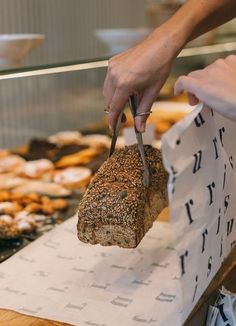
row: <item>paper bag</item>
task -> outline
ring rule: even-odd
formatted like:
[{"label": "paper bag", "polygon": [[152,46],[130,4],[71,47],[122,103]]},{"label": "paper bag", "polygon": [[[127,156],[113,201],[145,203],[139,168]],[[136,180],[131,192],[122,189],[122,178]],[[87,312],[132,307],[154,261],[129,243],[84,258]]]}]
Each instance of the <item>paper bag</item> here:
[{"label": "paper bag", "polygon": [[184,321],[216,273],[236,242],[236,227],[235,223],[236,207],[236,123],[224,118],[211,109],[200,105],[183,120],[178,123],[163,136],[163,155],[165,166],[171,176],[168,185],[170,212],[170,221],[176,236],[175,246],[178,252],[181,271],[181,283],[183,294],[183,319]]}]

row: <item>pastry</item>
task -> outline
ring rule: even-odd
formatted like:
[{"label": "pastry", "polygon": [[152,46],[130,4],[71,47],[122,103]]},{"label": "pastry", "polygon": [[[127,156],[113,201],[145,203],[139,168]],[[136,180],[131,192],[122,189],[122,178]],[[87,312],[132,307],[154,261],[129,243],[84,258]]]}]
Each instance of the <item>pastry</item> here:
[{"label": "pastry", "polygon": [[49,205],[47,204],[42,205],[42,212],[47,215],[51,215],[56,212],[55,211],[55,210],[51,202]]},{"label": "pastry", "polygon": [[34,230],[36,229],[36,225],[34,225],[28,221],[26,220],[20,220],[15,223],[15,227],[22,233],[30,233]]},{"label": "pastry", "polygon": [[9,215],[0,215],[0,221],[5,222],[7,224],[11,225],[13,222],[13,217]]},{"label": "pastry", "polygon": [[41,201],[41,198],[39,194],[32,192],[30,193],[28,193],[27,196],[31,201],[32,199],[32,201],[37,203]]},{"label": "pastry", "polygon": [[52,201],[52,205],[55,210],[63,210],[67,209],[69,205],[67,201],[63,199],[56,199]]},{"label": "pastry", "polygon": [[41,139],[35,138],[30,141],[30,142],[26,149],[27,150],[22,151],[18,149],[17,148],[17,153],[27,160],[32,161],[30,160],[35,160],[45,158],[43,159],[48,159],[53,162],[55,162],[62,158],[63,156],[73,154],[78,152],[88,147],[87,145],[77,144],[73,144],[59,145],[51,143],[47,140],[45,139]]},{"label": "pastry", "polygon": [[0,190],[9,190],[13,188],[24,184],[27,183],[27,179],[21,177],[17,177],[14,173],[2,173],[4,174],[0,174]]},{"label": "pastry", "polygon": [[41,211],[42,211],[42,206],[41,204],[32,202],[33,203],[31,203],[27,205],[26,204],[25,210],[30,213],[37,213]]},{"label": "pastry", "polygon": [[81,133],[80,133],[77,131],[64,131],[57,133],[48,137],[48,141],[51,143],[53,143],[60,146],[64,145],[73,144],[80,144],[81,137]]},{"label": "pastry", "polygon": [[53,170],[54,168],[54,166],[52,162],[46,159],[40,159],[38,160],[30,161],[25,163],[20,169],[20,174],[25,177],[32,178],[38,178],[42,177],[45,173]]},{"label": "pastry", "polygon": [[117,139],[116,144],[116,148],[118,149],[126,147],[125,146],[125,140],[124,136],[118,136]]},{"label": "pastry", "polygon": [[105,135],[95,134],[90,134],[92,135],[87,135],[82,137],[81,140],[81,144],[88,145],[88,146],[98,148],[96,147],[109,148],[110,146],[111,141],[110,137],[109,137]]},{"label": "pastry", "polygon": [[25,162],[25,160],[19,156],[17,155],[8,155],[8,156],[0,158],[0,173],[13,172],[16,170],[14,169],[21,167]]},{"label": "pastry", "polygon": [[69,207],[69,203],[64,199],[57,199],[53,200],[46,196],[41,196],[37,193],[31,192],[28,194],[23,194],[19,192],[12,193],[11,191],[0,191],[0,239],[12,239],[36,230],[41,232],[45,226],[51,226],[56,222],[61,221],[56,219],[60,216],[53,214],[57,211],[62,211]]},{"label": "pastry", "polygon": [[100,168],[90,184],[78,208],[78,237],[81,241],[93,244],[99,243],[102,245],[117,245],[121,247],[132,248],[136,247],[151,226],[158,215],[167,204],[167,183],[168,175],[164,168],[162,163],[161,152],[149,145],[145,146],[145,151],[150,173],[150,185],[148,189],[143,186],[143,167],[137,145],[133,145],[117,150]]},{"label": "pastry", "polygon": [[6,157],[10,155],[10,152],[9,151],[4,149],[0,149],[0,158],[2,158]]},{"label": "pastry", "polygon": [[62,168],[79,165],[85,164],[91,161],[91,159],[97,156],[100,152],[100,150],[96,148],[87,148],[89,149],[85,149],[77,153],[70,155],[65,156],[55,163],[56,168]]},{"label": "pastry", "polygon": [[64,197],[72,195],[70,190],[65,188],[58,184],[54,183],[48,183],[41,181],[29,181],[27,184],[17,187],[13,189],[13,192],[20,192],[24,194],[27,194],[33,192],[40,194],[42,194],[54,197]]},{"label": "pastry", "polygon": [[16,238],[20,236],[21,232],[17,227],[15,224],[10,224],[4,221],[1,221],[0,219],[0,239],[11,239]]},{"label": "pastry", "polygon": [[92,173],[90,169],[83,167],[70,167],[56,173],[54,177],[54,182],[60,184],[65,187],[71,189],[78,189],[84,186],[87,186],[91,178]]},{"label": "pastry", "polygon": [[5,201],[0,203],[0,214],[2,214],[13,215],[22,210],[22,206],[20,204],[13,202]]},{"label": "pastry", "polygon": [[0,202],[5,201],[9,201],[10,199],[10,195],[8,191],[2,190],[4,191],[0,191]]}]

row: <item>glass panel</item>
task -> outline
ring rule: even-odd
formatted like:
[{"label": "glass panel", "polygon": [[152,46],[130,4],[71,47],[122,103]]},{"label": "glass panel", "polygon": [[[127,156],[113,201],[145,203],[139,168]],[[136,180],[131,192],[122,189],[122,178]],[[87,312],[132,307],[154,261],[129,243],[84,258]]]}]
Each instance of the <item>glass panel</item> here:
[{"label": "glass panel", "polygon": [[[84,62],[101,60],[129,47],[141,40],[149,33],[151,29],[159,25],[177,10],[182,0],[110,0],[31,0],[1,0],[0,23],[0,70],[6,72],[10,70],[18,71],[67,65]],[[211,32],[190,44],[192,46],[229,41],[235,38],[235,20],[216,31]]]},{"label": "glass panel", "polygon": [[2,80],[0,82],[0,148],[12,148],[27,143],[32,137],[41,137],[49,135],[62,130],[78,130],[91,123],[97,123],[105,117],[103,110],[105,106],[102,91],[103,80],[106,72],[104,68],[99,68],[82,71],[31,77]]},{"label": "glass panel", "polygon": [[[0,69],[4,69],[36,66],[43,65],[54,65],[55,63],[78,62],[92,60],[96,58],[101,58],[110,54],[109,49],[95,34],[97,29],[145,27],[146,23],[145,4],[145,0],[135,0],[135,11],[133,0],[56,0],[10,0],[1,0],[0,23],[0,34],[9,34],[0,36]],[[36,34],[42,34],[45,38],[41,41]],[[25,34],[35,34],[30,36]]]}]

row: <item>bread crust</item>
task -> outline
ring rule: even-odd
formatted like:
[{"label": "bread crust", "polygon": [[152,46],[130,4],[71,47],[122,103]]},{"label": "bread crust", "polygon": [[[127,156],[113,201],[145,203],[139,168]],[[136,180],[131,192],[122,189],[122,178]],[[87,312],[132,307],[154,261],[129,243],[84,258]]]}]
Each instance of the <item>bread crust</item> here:
[{"label": "bread crust", "polygon": [[116,245],[126,248],[135,248],[151,226],[158,215],[167,204],[167,181],[168,175],[163,166],[160,151],[148,145],[145,146],[145,153],[149,167],[150,173],[150,185],[148,189],[143,186],[143,166],[137,146],[133,145],[117,150],[100,168],[90,184],[87,191],[79,205],[78,212],[78,237],[81,241],[93,244],[99,243],[104,246],[111,245]]}]

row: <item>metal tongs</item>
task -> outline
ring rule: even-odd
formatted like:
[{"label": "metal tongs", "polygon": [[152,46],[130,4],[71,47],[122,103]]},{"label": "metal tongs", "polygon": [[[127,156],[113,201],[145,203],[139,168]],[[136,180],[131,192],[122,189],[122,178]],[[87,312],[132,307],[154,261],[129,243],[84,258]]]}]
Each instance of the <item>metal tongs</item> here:
[{"label": "metal tongs", "polygon": [[[138,145],[138,147],[141,157],[144,169],[143,179],[143,183],[144,187],[148,188],[149,187],[150,179],[150,175],[148,166],[146,161],[144,149],[142,134],[136,128],[135,124],[134,123],[134,128]],[[117,138],[119,134],[121,123],[123,112],[124,111],[122,111],[119,116],[116,125],[115,129],[112,136],[111,146],[110,148],[109,157],[112,155],[115,149]],[[137,107],[137,98],[135,95],[131,95],[129,99],[129,103],[130,107],[133,117],[133,119],[135,119]]]}]

